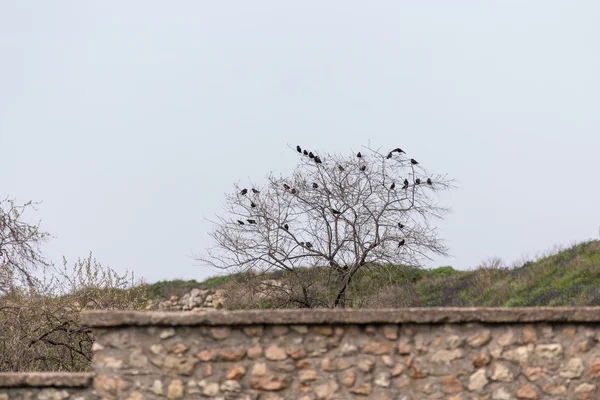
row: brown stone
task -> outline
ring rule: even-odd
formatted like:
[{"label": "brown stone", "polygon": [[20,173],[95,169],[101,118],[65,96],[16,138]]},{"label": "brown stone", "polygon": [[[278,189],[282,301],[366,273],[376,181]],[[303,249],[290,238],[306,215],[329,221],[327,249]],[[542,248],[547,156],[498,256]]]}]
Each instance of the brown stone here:
[{"label": "brown stone", "polygon": [[454,349],[452,350],[440,350],[434,353],[431,357],[431,362],[438,364],[448,364],[452,361],[463,357],[464,353],[462,349]]},{"label": "brown stone", "polygon": [[355,365],[355,363],[350,359],[344,358],[337,361],[337,369],[340,370],[344,370],[351,367]]},{"label": "brown stone", "polygon": [[574,338],[574,337],[576,334],[576,328],[572,327],[566,327],[564,328],[563,329],[563,333],[570,339]]},{"label": "brown stone", "polygon": [[224,349],[219,351],[219,360],[224,361],[238,361],[242,359],[243,359],[246,354],[246,350],[244,349],[235,350],[231,349]]},{"label": "brown stone", "polygon": [[251,385],[252,389],[264,390],[271,391],[275,391],[282,390],[288,387],[291,382],[290,377],[283,375],[267,375],[265,376],[251,379]]},{"label": "brown stone", "polygon": [[368,372],[372,371],[375,365],[375,362],[369,359],[361,359],[358,363],[358,367],[361,371]]},{"label": "brown stone", "polygon": [[270,345],[265,351],[265,358],[272,361],[279,361],[284,360],[288,357],[284,349],[276,345]]},{"label": "brown stone", "polygon": [[363,384],[355,387],[349,390],[351,392],[358,395],[366,396],[370,395],[372,391],[372,387],[370,383],[365,383]]},{"label": "brown stone", "polygon": [[542,367],[526,367],[523,371],[523,375],[530,381],[536,381],[538,380],[546,377],[548,373],[548,370]]},{"label": "brown stone", "polygon": [[412,365],[410,368],[409,375],[411,378],[416,379],[420,379],[426,377],[427,375],[426,373],[417,369],[416,366]]},{"label": "brown stone", "polygon": [[548,384],[542,387],[542,389],[545,393],[556,396],[566,396],[567,394],[567,388],[565,385],[553,384]]},{"label": "brown stone", "polygon": [[393,343],[385,342],[370,342],[362,348],[361,352],[367,354],[382,355],[391,353],[394,347]]},{"label": "brown stone", "polygon": [[386,339],[394,341],[397,340],[398,336],[398,326],[396,325],[385,325],[383,328],[383,335]]},{"label": "brown stone", "polygon": [[463,391],[463,386],[460,380],[451,376],[443,376],[442,379],[442,386],[444,393],[450,394],[459,393]]},{"label": "brown stone", "polygon": [[370,324],[365,326],[365,333],[370,336],[372,336],[376,335],[377,331],[376,327],[373,325]]},{"label": "brown stone", "polygon": [[242,366],[234,366],[234,367],[230,369],[226,376],[226,379],[231,380],[239,380],[246,372],[245,368]]},{"label": "brown stone", "polygon": [[317,399],[331,399],[335,393],[339,388],[339,385],[333,380],[331,380],[326,383],[316,386],[314,390],[317,397]]},{"label": "brown stone", "polygon": [[164,360],[163,365],[165,369],[174,371],[178,374],[188,376],[192,375],[196,365],[200,361],[192,357],[180,357],[172,355],[167,355]]},{"label": "brown stone", "polygon": [[318,379],[318,375],[316,371],[312,369],[304,369],[299,371],[299,376],[298,374],[299,381],[303,383],[303,382],[314,381]]},{"label": "brown stone", "polygon": [[538,399],[538,394],[536,390],[529,384],[525,384],[523,385],[517,389],[516,393],[516,397],[520,399],[528,399],[533,400]]},{"label": "brown stone", "polygon": [[247,357],[253,359],[255,359],[261,356],[263,352],[263,351],[262,347],[260,345],[256,345],[252,347],[250,347],[247,351]]},{"label": "brown stone", "polygon": [[243,328],[243,331],[246,336],[251,337],[258,337],[262,336],[263,332],[264,329],[262,325],[254,325],[252,326],[247,326]]},{"label": "brown stone", "polygon": [[340,338],[344,335],[345,331],[343,327],[338,326],[334,328],[334,336]]},{"label": "brown stone", "polygon": [[486,369],[482,368],[476,371],[469,377],[468,390],[478,392],[482,391],[487,384],[488,384],[488,380],[486,376]]},{"label": "brown stone", "polygon": [[181,380],[176,379],[171,382],[167,390],[167,398],[170,400],[175,400],[182,399],[184,395],[184,388],[183,384]]},{"label": "brown stone", "polygon": [[391,372],[391,376],[394,377],[401,375],[404,371],[406,369],[404,365],[400,364],[397,364],[393,369]]},{"label": "brown stone", "polygon": [[[128,400],[143,400],[144,398],[143,394],[139,392],[132,392],[127,399]],[[0,400],[3,400],[2,395],[0,395]],[[8,400],[8,396],[7,398],[4,400]]]},{"label": "brown stone", "polygon": [[276,325],[271,328],[271,331],[274,337],[280,337],[285,335],[289,332],[289,328],[287,326],[281,325]]},{"label": "brown stone", "polygon": [[587,352],[594,346],[594,342],[593,339],[589,338],[586,338],[578,343],[578,351],[582,353],[586,353]]},{"label": "brown stone", "polygon": [[301,347],[294,347],[286,349],[286,354],[292,358],[292,359],[296,360],[304,358],[308,355],[307,354],[305,349]]},{"label": "brown stone", "polygon": [[402,389],[406,388],[410,385],[410,381],[406,378],[402,377],[400,377],[395,380],[397,386]]},{"label": "brown stone", "polygon": [[537,335],[536,328],[532,325],[528,324],[530,325],[526,325],[523,329],[523,337],[522,341],[525,343],[535,343],[537,340]]},{"label": "brown stone", "polygon": [[321,369],[324,371],[330,372],[334,371],[334,367],[332,362],[331,359],[327,358],[323,358],[321,361]]},{"label": "brown stone", "polygon": [[600,377],[600,357],[596,357],[592,363],[588,368],[588,375],[593,378],[595,378]]},{"label": "brown stone", "polygon": [[334,332],[332,327],[325,325],[317,325],[311,327],[311,331],[316,334],[318,335],[325,336],[333,336]]},{"label": "brown stone", "polygon": [[490,330],[486,329],[482,329],[481,331],[476,333],[472,335],[467,338],[467,343],[472,347],[480,347],[488,343],[491,339],[491,334]]},{"label": "brown stone", "polygon": [[510,382],[514,381],[514,375],[510,369],[506,365],[502,363],[495,363],[491,377],[491,379],[495,381]]},{"label": "brown stone", "polygon": [[407,343],[403,342],[399,342],[397,348],[398,346],[398,351],[400,355],[407,355],[411,353],[411,346]]},{"label": "brown stone", "polygon": [[356,380],[356,373],[352,370],[350,370],[345,372],[344,377],[342,380],[342,384],[346,387],[350,387],[353,386]]},{"label": "brown stone", "polygon": [[574,379],[578,378],[582,375],[585,370],[585,367],[582,360],[579,358],[571,358],[567,363],[561,370],[559,374],[562,377],[570,379]]},{"label": "brown stone", "polygon": [[213,360],[215,360],[217,355],[215,351],[211,350],[202,350],[196,353],[196,357],[205,362]]},{"label": "brown stone", "polygon": [[387,355],[383,355],[382,358],[382,360],[383,364],[389,367],[393,366],[394,364],[394,362],[391,356]]},{"label": "brown stone", "polygon": [[506,332],[503,333],[498,337],[497,342],[501,347],[505,347],[510,346],[516,343],[517,339],[512,329],[509,328]]},{"label": "brown stone", "polygon": [[183,343],[176,343],[171,349],[171,353],[177,354],[181,354],[185,353],[188,349],[188,346]]},{"label": "brown stone", "polygon": [[563,352],[563,345],[556,343],[551,344],[538,344],[535,349],[536,355],[542,358],[551,359],[557,359],[562,356]]},{"label": "brown stone", "polygon": [[472,358],[472,363],[475,368],[481,368],[489,364],[490,362],[490,358],[488,354],[486,353],[480,353],[480,354]]},{"label": "brown stone", "polygon": [[210,329],[210,334],[213,339],[218,340],[223,340],[229,337],[231,330],[229,327],[214,327]]},{"label": "brown stone", "polygon": [[130,386],[127,382],[120,378],[103,375],[100,374],[95,376],[94,383],[94,388],[103,395],[108,394],[119,394],[126,390]]},{"label": "brown stone", "polygon": [[300,369],[311,367],[312,367],[311,363],[307,360],[305,359],[301,359],[296,362],[296,367]]},{"label": "brown stone", "polygon": [[597,388],[595,384],[587,383],[582,383],[576,387],[574,391],[577,396],[577,399],[584,400],[590,400],[594,398],[594,392],[595,394]]},{"label": "brown stone", "polygon": [[252,368],[251,372],[249,373],[253,376],[265,376],[267,373],[267,365],[264,363],[255,363]]}]

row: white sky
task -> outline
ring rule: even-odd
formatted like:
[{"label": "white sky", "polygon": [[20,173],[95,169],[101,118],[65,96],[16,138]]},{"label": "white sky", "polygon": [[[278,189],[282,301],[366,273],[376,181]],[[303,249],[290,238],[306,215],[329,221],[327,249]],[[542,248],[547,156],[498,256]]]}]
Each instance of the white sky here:
[{"label": "white sky", "polygon": [[323,152],[349,152],[365,145],[403,148],[431,172],[446,173],[460,181],[460,188],[441,199],[454,211],[439,227],[454,257],[436,260],[426,267],[450,264],[459,269],[471,268],[493,254],[510,261],[562,244],[598,237],[600,222],[600,184],[598,180],[600,132],[600,1],[308,1],[298,2],[264,1],[210,2],[186,1],[2,1],[0,5],[0,195],[44,202],[32,217],[57,238],[45,247],[47,257],[59,264],[63,254],[71,261],[92,251],[99,261],[119,271],[129,269],[151,281],[162,279],[202,279],[218,272],[197,266],[188,256],[211,245],[206,218],[220,212],[224,194],[234,182],[261,181],[269,171],[290,173],[296,160],[286,146],[299,144]]}]

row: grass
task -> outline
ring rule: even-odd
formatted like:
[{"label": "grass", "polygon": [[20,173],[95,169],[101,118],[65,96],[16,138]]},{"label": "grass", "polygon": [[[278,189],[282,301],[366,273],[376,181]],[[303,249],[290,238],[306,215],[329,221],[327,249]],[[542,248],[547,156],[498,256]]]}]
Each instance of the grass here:
[{"label": "grass", "polygon": [[[447,266],[427,270],[403,266],[386,265],[365,267],[356,274],[347,293],[348,304],[354,307],[398,307],[402,306],[425,307],[441,306],[478,307],[559,306],[600,306],[600,241],[588,241],[523,264],[514,268],[498,267],[482,267],[467,271],[460,271]],[[270,278],[270,274],[236,274],[209,278],[203,282],[189,281],[162,281],[149,286],[149,298],[167,298],[174,294],[180,296],[194,287],[207,288],[223,288],[226,293],[242,293],[258,282]],[[338,284],[329,268],[300,268],[297,276],[287,273],[277,279],[287,283],[293,291],[297,281],[314,282],[309,288],[314,296],[327,303],[331,303],[336,296]],[[266,308],[281,307],[282,303],[271,299],[250,300],[242,296],[228,306],[234,308]],[[283,307],[296,306],[287,304]]]}]

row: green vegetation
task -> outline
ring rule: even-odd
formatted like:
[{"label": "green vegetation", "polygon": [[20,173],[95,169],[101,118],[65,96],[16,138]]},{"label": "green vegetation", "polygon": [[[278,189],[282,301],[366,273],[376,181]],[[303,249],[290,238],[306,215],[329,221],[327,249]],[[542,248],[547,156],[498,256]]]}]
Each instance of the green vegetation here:
[{"label": "green vegetation", "polygon": [[[427,307],[442,306],[477,307],[564,306],[600,306],[600,241],[590,241],[575,245],[565,250],[548,255],[513,268],[508,268],[497,265],[480,267],[470,271],[459,271],[447,266],[428,270],[402,266],[370,266],[359,271],[354,278],[348,294],[350,307]],[[277,296],[253,297],[248,294],[259,282],[270,278],[270,274],[235,274],[210,278],[203,282],[187,281],[160,282],[150,286],[149,298],[159,294],[165,299],[168,295],[185,293],[190,287],[213,288],[222,288],[226,295],[226,308],[254,308],[295,307],[299,305]],[[328,304],[337,293],[336,281],[332,279],[330,268],[302,268],[297,271],[301,279],[310,277],[316,283],[310,288],[317,298]],[[275,279],[289,288],[288,293],[293,293],[297,288],[294,281],[299,279],[286,272]]]}]

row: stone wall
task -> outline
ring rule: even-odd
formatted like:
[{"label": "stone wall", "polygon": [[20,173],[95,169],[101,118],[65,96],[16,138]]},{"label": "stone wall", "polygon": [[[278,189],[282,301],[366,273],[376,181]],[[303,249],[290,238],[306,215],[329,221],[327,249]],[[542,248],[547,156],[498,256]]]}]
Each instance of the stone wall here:
[{"label": "stone wall", "polygon": [[[69,398],[78,399],[198,399],[351,399],[356,398],[406,400],[437,399],[600,399],[600,308],[450,309],[440,309],[350,310],[298,310],[170,313],[164,312],[112,312],[92,311],[84,313],[84,322],[94,327],[96,337],[93,366],[96,374],[93,387]],[[15,389],[0,389],[0,394],[14,394]],[[60,399],[68,397],[42,397],[38,399]]]},{"label": "stone wall", "polygon": [[52,400],[61,400],[65,399],[82,400],[94,399],[97,397],[92,391],[92,383],[94,374],[90,373],[0,373],[0,400],[19,400],[23,399]]}]

